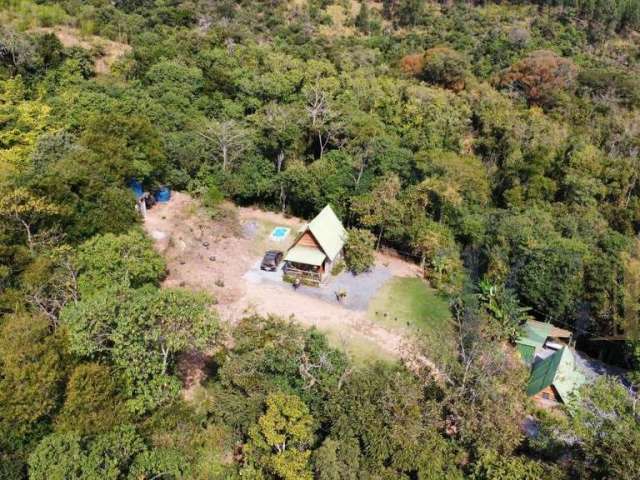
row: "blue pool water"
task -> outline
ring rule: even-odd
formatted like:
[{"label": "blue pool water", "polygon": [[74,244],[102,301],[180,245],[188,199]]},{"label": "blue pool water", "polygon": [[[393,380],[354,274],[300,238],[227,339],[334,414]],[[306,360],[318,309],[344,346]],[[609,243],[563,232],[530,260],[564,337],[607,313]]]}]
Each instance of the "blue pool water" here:
[{"label": "blue pool water", "polygon": [[290,229],[286,227],[278,227],[274,228],[270,236],[273,241],[281,241],[289,235]]}]

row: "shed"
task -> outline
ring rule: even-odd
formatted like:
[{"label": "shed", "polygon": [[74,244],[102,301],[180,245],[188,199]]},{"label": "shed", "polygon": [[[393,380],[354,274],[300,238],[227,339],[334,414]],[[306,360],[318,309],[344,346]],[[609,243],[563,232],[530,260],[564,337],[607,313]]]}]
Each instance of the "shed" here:
[{"label": "shed", "polygon": [[584,376],[577,367],[574,355],[569,347],[564,347],[548,357],[540,361],[533,366],[530,378],[527,387],[527,394],[542,400],[549,400],[566,403],[572,394],[577,392],[578,388],[584,384],[586,380]]},{"label": "shed", "polygon": [[312,221],[302,227],[284,258],[285,262],[284,271],[286,277],[293,278],[299,278],[309,281],[306,283],[318,284],[330,269],[332,264],[339,259],[347,237],[347,233],[341,222],[331,207],[327,205],[322,210]]},{"label": "shed", "polygon": [[548,338],[570,339],[572,335],[571,331],[556,327],[551,324],[534,320],[528,320],[522,329],[522,333],[516,341],[516,347],[522,358],[525,362],[529,364],[533,363],[537,351],[543,348]]}]

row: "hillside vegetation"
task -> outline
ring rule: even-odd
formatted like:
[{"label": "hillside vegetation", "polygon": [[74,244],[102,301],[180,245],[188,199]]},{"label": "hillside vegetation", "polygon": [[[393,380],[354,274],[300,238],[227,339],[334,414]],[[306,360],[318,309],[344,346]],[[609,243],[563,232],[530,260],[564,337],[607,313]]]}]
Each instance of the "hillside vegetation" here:
[{"label": "hillside vegetation", "polygon": [[[608,378],[588,387],[566,412],[537,412],[524,396],[525,372],[508,344],[526,314],[574,331],[580,346],[596,354],[609,354],[591,340],[598,337],[624,338],[613,346],[619,366],[629,369],[629,382],[640,382],[640,240],[640,2],[625,0],[450,1],[240,0],[0,0],[0,478],[15,479],[417,479],[639,478],[640,430],[637,410],[626,389]],[[451,324],[441,330],[447,341],[425,334],[422,354],[435,361],[445,378],[436,380],[428,371],[388,364],[356,365],[318,333],[277,318],[248,317],[235,326],[220,325],[213,298],[182,289],[160,288],[167,267],[141,229],[128,183],[135,177],[149,190],[165,184],[203,200],[225,198],[310,219],[329,202],[348,227],[371,230],[380,245],[394,248],[420,265],[429,284],[451,300]],[[181,362],[188,353],[205,355],[208,377],[190,399],[182,398]],[[528,413],[538,418],[540,435],[527,439],[520,427]],[[491,309],[483,290],[492,287]]]}]

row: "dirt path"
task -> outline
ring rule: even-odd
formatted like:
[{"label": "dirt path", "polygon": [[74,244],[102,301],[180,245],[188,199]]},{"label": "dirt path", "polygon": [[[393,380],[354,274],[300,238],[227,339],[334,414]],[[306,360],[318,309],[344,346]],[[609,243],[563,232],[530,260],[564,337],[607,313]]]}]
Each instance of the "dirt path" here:
[{"label": "dirt path", "polygon": [[[167,262],[170,273],[163,284],[174,287],[178,286],[208,291],[218,299],[218,310],[223,321],[233,324],[249,313],[274,314],[287,318],[292,317],[304,326],[314,326],[327,333],[334,343],[348,345],[370,343],[371,349],[382,357],[414,359],[410,341],[401,334],[388,329],[368,319],[366,311],[351,310],[319,298],[304,296],[282,285],[265,282],[251,282],[245,274],[260,260],[260,252],[267,248],[274,248],[265,239],[273,225],[284,225],[292,228],[292,236],[302,224],[301,220],[252,208],[223,207],[221,214],[212,219],[196,206],[196,202],[187,195],[175,191],[169,204],[158,204],[148,212],[144,227]],[[417,267],[392,256],[378,254],[377,261],[398,276],[416,276]],[[292,239],[288,238],[279,248],[284,249]],[[422,363],[434,366],[426,359],[420,359]]]}]

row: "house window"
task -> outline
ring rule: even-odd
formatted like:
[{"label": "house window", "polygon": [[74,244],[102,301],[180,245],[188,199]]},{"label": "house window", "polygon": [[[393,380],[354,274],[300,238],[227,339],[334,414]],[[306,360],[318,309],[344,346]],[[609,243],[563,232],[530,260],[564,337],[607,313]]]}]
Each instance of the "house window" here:
[{"label": "house window", "polygon": [[542,395],[543,399],[548,400],[550,399],[550,395],[546,392],[543,392]]}]

